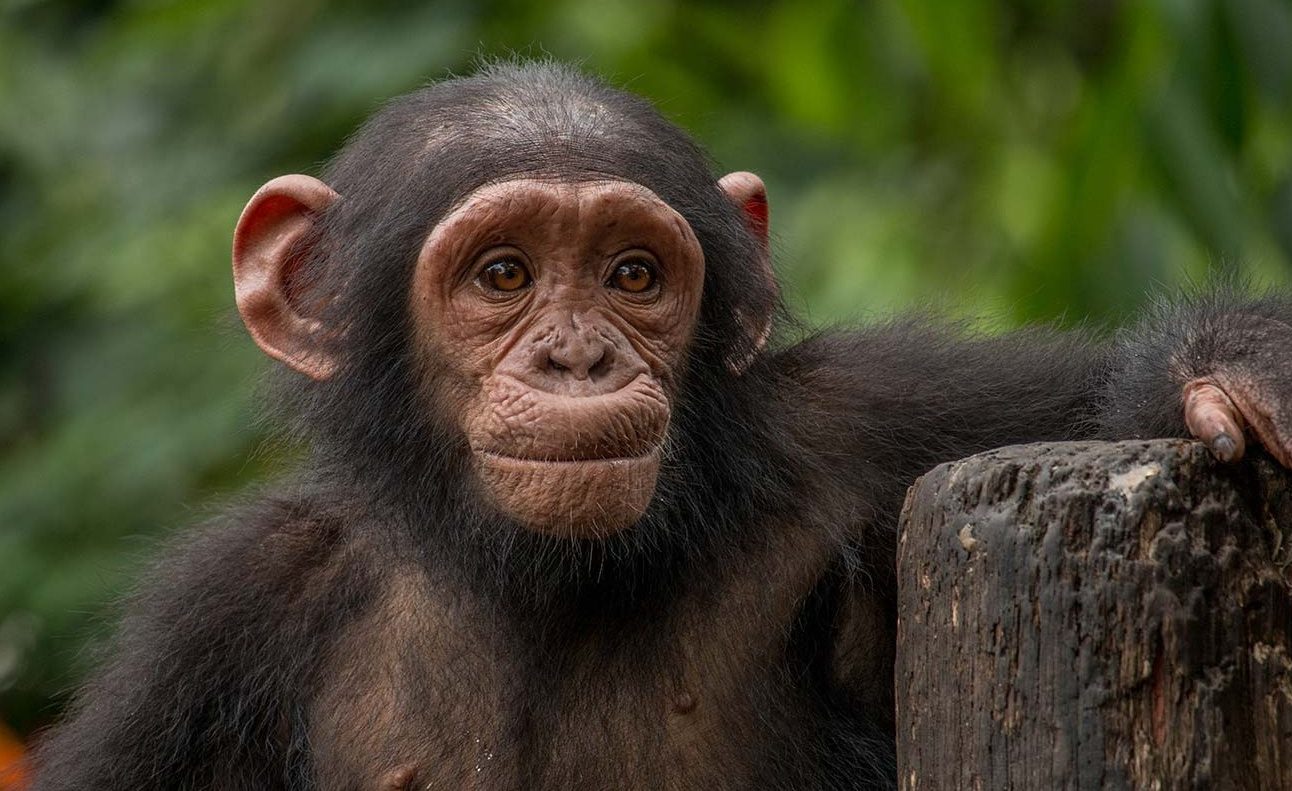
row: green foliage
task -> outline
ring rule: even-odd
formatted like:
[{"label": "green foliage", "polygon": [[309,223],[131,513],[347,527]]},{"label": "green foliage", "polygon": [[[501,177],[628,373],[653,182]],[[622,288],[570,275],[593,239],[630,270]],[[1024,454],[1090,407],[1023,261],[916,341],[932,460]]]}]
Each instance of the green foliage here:
[{"label": "green foliage", "polygon": [[963,2],[682,3],[645,0],[379,4],[240,0],[65,3],[0,1],[0,716],[27,730],[50,718],[81,671],[83,640],[102,631],[103,606],[126,589],[155,537],[199,517],[215,498],[233,495],[276,471],[275,455],[261,453],[251,394],[262,361],[236,323],[228,272],[229,234],[242,204],[260,183],[281,172],[313,171],[382,99],[469,67],[476,56],[515,53],[574,59],[653,100],[708,145],[723,169],[756,169],[770,184],[781,271],[791,302],[820,324],[933,300],[999,327],[1036,319],[1115,321],[1139,305],[1149,288],[1203,277],[1214,267],[1236,268],[1266,282],[1286,282],[1292,250],[1292,11],[1280,0],[1119,3]]}]

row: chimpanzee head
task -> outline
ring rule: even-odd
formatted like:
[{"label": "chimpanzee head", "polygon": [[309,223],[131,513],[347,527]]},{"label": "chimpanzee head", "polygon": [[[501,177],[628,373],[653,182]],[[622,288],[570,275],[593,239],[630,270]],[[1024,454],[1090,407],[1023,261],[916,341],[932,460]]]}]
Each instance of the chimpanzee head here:
[{"label": "chimpanzee head", "polygon": [[767,337],[777,297],[768,259],[766,201],[761,180],[745,172],[715,180],[700,148],[647,103],[570,69],[552,64],[504,64],[429,87],[391,102],[364,125],[320,180],[297,174],[272,180],[253,196],[236,226],[233,256],[238,309],[260,348],[299,374],[293,398],[325,459],[416,497],[469,497],[535,531],[576,538],[606,536],[636,523],[654,498],[662,460],[677,429],[679,399],[712,397],[751,364]]}]

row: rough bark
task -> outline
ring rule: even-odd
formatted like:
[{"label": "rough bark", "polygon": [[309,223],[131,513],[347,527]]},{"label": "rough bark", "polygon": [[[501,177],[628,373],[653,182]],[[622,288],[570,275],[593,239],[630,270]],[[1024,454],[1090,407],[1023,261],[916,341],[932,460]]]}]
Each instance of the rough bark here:
[{"label": "rough bark", "polygon": [[899,556],[899,641],[896,677],[899,764],[903,789],[1292,789],[1292,478],[1262,455],[1230,467],[1214,461],[1202,446],[1185,440],[1111,443],[1064,443],[1009,447],[937,467],[913,485],[902,517]]}]

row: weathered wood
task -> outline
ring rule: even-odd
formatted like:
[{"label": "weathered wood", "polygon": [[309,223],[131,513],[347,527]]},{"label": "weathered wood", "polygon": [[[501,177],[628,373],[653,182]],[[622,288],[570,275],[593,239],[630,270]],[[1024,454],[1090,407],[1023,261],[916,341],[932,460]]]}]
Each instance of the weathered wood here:
[{"label": "weathered wood", "polygon": [[1064,443],[1010,447],[940,466],[920,479],[908,494],[899,552],[899,641],[896,679],[900,783],[903,789],[1292,789],[1292,478],[1263,456],[1234,466],[1219,465],[1199,444],[1183,441]]}]

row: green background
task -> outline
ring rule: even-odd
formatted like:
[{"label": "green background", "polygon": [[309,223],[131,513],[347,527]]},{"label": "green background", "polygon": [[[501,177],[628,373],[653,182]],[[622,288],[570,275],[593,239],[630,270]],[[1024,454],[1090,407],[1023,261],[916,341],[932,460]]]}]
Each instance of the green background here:
[{"label": "green background", "polygon": [[315,172],[360,120],[383,100],[448,74],[468,71],[477,57],[514,53],[574,60],[649,98],[707,145],[722,169],[755,169],[769,184],[779,269],[790,303],[819,325],[932,304],[998,328],[1035,320],[1119,322],[1157,290],[1234,268],[1263,283],[1285,283],[1292,269],[1292,7],[1276,0],[1025,2],[789,2],[710,4],[647,1],[445,2],[399,4],[250,1],[53,3],[0,0],[0,718],[25,733],[50,720],[86,665],[84,647],[111,624],[105,606],[130,584],[159,535],[193,521],[279,469],[282,457],[263,449],[253,395],[263,362],[233,313],[227,250],[238,211],[259,184],[282,172]]}]

